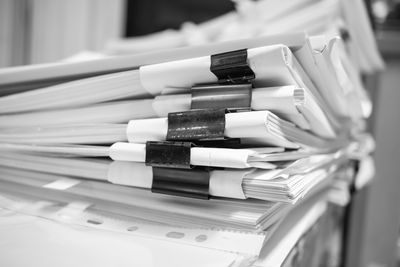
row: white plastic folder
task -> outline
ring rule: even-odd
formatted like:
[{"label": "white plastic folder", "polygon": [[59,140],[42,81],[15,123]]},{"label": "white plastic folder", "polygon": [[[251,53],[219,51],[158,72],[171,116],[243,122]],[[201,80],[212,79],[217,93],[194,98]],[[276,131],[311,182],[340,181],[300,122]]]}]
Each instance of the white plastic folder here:
[{"label": "white plastic folder", "polygon": [[[0,195],[0,232],[2,236],[0,247],[5,247],[0,262],[4,264],[12,263],[13,266],[25,266],[27,262],[46,266],[59,262],[58,266],[84,266],[88,264],[109,264],[123,266],[130,264],[144,266],[205,266],[279,266],[301,237],[325,211],[327,190],[315,195],[302,203],[287,216],[273,227],[264,235],[242,232],[181,228],[145,221],[134,220],[119,214],[117,210],[107,214],[90,207],[89,203],[76,198],[68,202],[64,199],[52,200],[45,195],[39,196],[28,195],[7,190],[7,185],[2,183]],[[16,257],[20,252],[25,252],[23,257]],[[58,187],[54,184],[48,187]]]},{"label": "white plastic folder", "polygon": [[[60,182],[47,184],[43,187],[30,186],[25,184],[6,181],[2,179],[2,185],[0,201],[0,206],[6,209],[63,223],[95,228],[125,234],[130,234],[162,241],[172,241],[182,244],[215,249],[249,255],[258,255],[265,240],[265,233],[260,233],[248,231],[239,231],[232,228],[212,227],[202,224],[201,219],[194,216],[188,216],[185,224],[185,217],[178,215],[179,205],[174,208],[177,214],[166,214],[165,210],[146,209],[146,205],[134,207],[139,200],[123,203],[123,199],[127,200],[128,196],[121,196],[115,195],[113,201],[106,197],[102,199],[100,195],[105,196],[110,193],[97,187],[95,190],[89,190],[91,196],[84,196],[85,186],[73,192],[61,189]],[[163,199],[164,203],[168,201],[168,197]],[[169,201],[173,203],[174,199],[170,197]],[[170,203],[166,207],[174,207]],[[148,213],[150,217],[142,216]],[[86,184],[86,191],[90,185]],[[143,199],[144,203],[150,200]],[[64,181],[63,187],[68,182]],[[197,206],[191,205],[196,210]],[[206,220],[211,222],[210,218]],[[194,223],[190,223],[191,219]]]},{"label": "white plastic folder", "polygon": [[27,266],[31,265],[47,267],[54,266],[139,266],[147,267],[164,266],[216,266],[239,266],[253,257],[230,252],[206,248],[197,246],[181,244],[173,241],[167,241],[143,237],[130,232],[124,233],[115,232],[96,228],[61,223],[39,217],[23,214],[8,210],[0,209],[0,247],[2,251],[0,259],[0,266]]}]

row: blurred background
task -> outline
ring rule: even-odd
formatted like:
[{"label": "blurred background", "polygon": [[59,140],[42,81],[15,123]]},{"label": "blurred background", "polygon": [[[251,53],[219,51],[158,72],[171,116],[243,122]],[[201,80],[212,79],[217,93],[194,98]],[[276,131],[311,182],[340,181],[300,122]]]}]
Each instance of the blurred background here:
[{"label": "blurred background", "polygon": [[[59,61],[88,59],[114,55],[131,54],[191,45],[203,44],[213,40],[221,41],[252,36],[255,23],[264,14],[269,12],[268,6],[254,14],[253,1],[205,0],[201,1],[189,0],[148,0],[144,1],[130,0],[0,0],[0,67],[6,67]],[[353,254],[350,266],[400,266],[400,242],[399,238],[400,220],[400,172],[398,168],[400,161],[400,104],[400,54],[400,0],[368,0],[365,4],[378,46],[385,62],[385,68],[378,71],[365,69],[363,78],[374,104],[374,111],[370,123],[370,131],[374,134],[377,144],[375,155],[377,173],[372,185],[360,201],[361,205],[353,229],[358,235],[358,242],[351,243]],[[286,15],[290,24],[276,26],[270,33],[289,30],[298,31],[303,29],[294,27],[293,15],[284,13],[279,15],[280,20],[284,20]],[[324,14],[330,1],[315,1],[314,12]],[[325,26],[330,24],[324,21],[312,28],[305,29],[310,34],[319,33],[324,26],[324,33],[330,30]],[[233,31],[232,25],[237,22],[232,19],[233,13],[243,20],[239,34]],[[347,32],[341,32],[343,40],[350,37]],[[293,10],[299,7],[293,4]],[[303,0],[299,2],[312,2]]]}]

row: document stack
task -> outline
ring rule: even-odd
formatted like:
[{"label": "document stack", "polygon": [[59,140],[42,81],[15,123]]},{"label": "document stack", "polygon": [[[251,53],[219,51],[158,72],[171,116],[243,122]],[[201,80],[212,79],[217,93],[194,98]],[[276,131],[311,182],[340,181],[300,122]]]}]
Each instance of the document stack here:
[{"label": "document stack", "polygon": [[[372,106],[359,77],[359,70],[350,59],[345,45],[340,37],[310,36],[302,33],[272,35],[133,55],[117,56],[82,62],[68,62],[0,69],[0,207],[5,210],[52,220],[67,225],[82,226],[129,235],[131,242],[154,255],[167,258],[165,251],[180,258],[159,264],[167,266],[279,266],[292,259],[296,243],[307,233],[323,232],[321,221],[330,221],[326,216],[330,203],[345,203],[348,196],[341,197],[343,182],[354,178],[354,161],[372,163],[368,156],[373,149],[373,140],[365,131],[366,120],[372,112]],[[136,255],[138,266],[154,266],[142,255]]]},{"label": "document stack", "polygon": [[[132,222],[141,235],[169,239],[159,233],[165,229],[181,229],[170,232],[214,236],[201,246],[258,256],[265,241],[293,210],[309,210],[327,201],[325,194],[337,177],[347,175],[350,159],[361,153],[368,154],[371,140],[363,131],[363,122],[370,112],[370,104],[338,37],[329,41],[322,53],[312,47],[312,39],[301,33],[244,40],[137,56],[119,57],[79,63],[65,63],[5,69],[1,72],[0,125],[1,204],[3,208],[12,209],[33,215],[79,224],[91,224],[113,229],[130,229]],[[69,210],[66,219],[61,215],[65,209]],[[197,242],[183,238],[182,242]]]}]

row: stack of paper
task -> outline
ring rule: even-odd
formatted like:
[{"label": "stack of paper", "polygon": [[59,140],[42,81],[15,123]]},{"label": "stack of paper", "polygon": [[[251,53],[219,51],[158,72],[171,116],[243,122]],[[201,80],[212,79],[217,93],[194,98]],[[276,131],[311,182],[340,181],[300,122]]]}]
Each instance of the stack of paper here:
[{"label": "stack of paper", "polygon": [[[173,176],[197,174],[209,176],[205,196],[217,196],[243,199],[248,198],[288,202],[295,202],[313,187],[325,180],[346,160],[346,150],[354,140],[351,132],[361,130],[358,125],[369,113],[362,106],[368,106],[368,100],[354,97],[363,89],[351,74],[352,65],[340,55],[345,53],[339,39],[333,39],[321,54],[312,49],[312,45],[318,37],[309,39],[302,35],[290,35],[233,42],[210,46],[161,53],[155,57],[144,55],[130,57],[132,70],[122,71],[127,63],[119,58],[98,61],[115,65],[111,68],[95,69],[92,62],[37,66],[4,70],[0,75],[4,76],[3,88],[25,87],[25,92],[4,95],[0,100],[0,147],[6,152],[0,163],[4,166],[103,180],[118,184],[154,189],[154,178],[171,166]],[[22,76],[29,77],[37,83],[48,80],[47,74],[38,71],[46,69],[52,70],[56,78],[62,81],[66,77],[73,80],[39,88],[29,88],[29,82],[18,82]],[[114,72],[109,74],[95,75],[91,72],[81,73],[93,77],[74,79],[75,68],[86,66],[95,72]],[[92,164],[104,164],[104,173],[81,170]],[[158,61],[163,63],[144,65],[140,62]],[[112,158],[112,163],[95,158]],[[312,164],[312,168],[304,171],[303,166]],[[43,165],[52,161],[50,168]],[[348,68],[335,69],[336,65]],[[273,43],[288,43],[289,46]],[[131,173],[139,178],[132,178]]]},{"label": "stack of paper", "polygon": [[[208,230],[215,240],[207,246],[257,256],[265,239],[291,210],[327,189],[335,178],[348,172],[348,162],[356,153],[369,153],[360,144],[369,137],[363,134],[365,121],[371,112],[370,105],[353,64],[346,57],[346,51],[339,38],[327,40],[320,36],[306,37],[303,33],[243,40],[135,56],[117,57],[86,62],[50,64],[0,70],[0,151],[0,206],[32,215],[58,220],[61,208],[68,208],[67,221],[77,224],[104,225],[114,230],[106,221],[134,222],[143,226],[175,227],[195,231]],[[245,231],[254,242],[247,246],[234,245],[234,250],[224,239],[230,230],[237,239],[244,237],[238,231]],[[150,229],[145,236],[166,235]],[[322,197],[312,203],[327,201]]]},{"label": "stack of paper", "polygon": [[[273,207],[268,202],[211,200],[206,202],[192,199],[186,202],[179,198],[156,196],[146,197],[146,191],[140,190],[137,201],[131,193],[125,194],[124,187],[113,186],[108,188],[100,183],[82,182],[78,180],[54,177],[39,172],[34,178],[31,173],[9,171],[2,172],[9,175],[9,181],[1,181],[1,190],[0,205],[8,210],[0,210],[2,225],[6,225],[8,230],[3,236],[3,242],[10,242],[2,262],[6,259],[11,260],[9,253],[13,250],[15,245],[21,243],[21,237],[34,236],[35,244],[43,240],[45,249],[51,243],[49,239],[64,240],[65,231],[69,232],[68,239],[98,240],[97,247],[103,244],[102,238],[106,236],[109,244],[110,240],[131,239],[130,247],[136,254],[141,248],[134,244],[145,246],[145,255],[135,257],[134,262],[148,261],[157,262],[163,254],[164,246],[178,249],[169,253],[176,256],[177,265],[188,260],[179,254],[187,250],[191,258],[196,261],[200,250],[208,250],[207,258],[199,261],[209,260],[218,262],[218,255],[231,253],[236,256],[223,266],[230,266],[231,262],[248,266],[279,266],[290,257],[291,252],[297,245],[299,239],[303,239],[309,229],[326,222],[320,222],[326,216],[330,192],[337,198],[339,191],[321,191],[299,204],[282,219],[281,215],[274,225],[263,231],[250,232],[248,227],[243,229],[243,224],[233,224],[234,221],[250,221],[256,218],[257,210],[272,211]],[[205,221],[209,223],[212,218],[223,218],[223,226],[205,230],[202,218],[193,217],[192,213],[208,217]],[[16,212],[25,218],[24,231],[21,224],[16,224]],[[174,213],[159,209],[165,203],[168,208],[173,207]],[[145,214],[146,208],[152,202],[156,208]],[[64,243],[65,249],[73,252],[73,248]],[[12,263],[20,262],[25,260],[13,258]],[[84,194],[92,189],[97,191],[90,191],[90,197]],[[170,205],[177,202],[179,209]],[[112,201],[106,196],[118,197]],[[278,210],[286,209],[287,206],[280,206]],[[40,248],[36,248],[37,253],[43,253]],[[53,263],[55,259],[50,258],[46,260]],[[123,257],[125,263],[132,261]],[[110,189],[115,192],[119,194],[110,194]],[[79,235],[73,232],[79,228]],[[29,246],[25,239],[24,247]],[[192,210],[188,209],[188,205],[192,205]],[[249,212],[242,212],[245,207]],[[331,233],[325,232],[322,237]],[[117,252],[122,248],[120,243]],[[10,237],[8,231],[14,234]],[[15,225],[19,226],[16,232]],[[39,223],[39,227],[33,226]]]},{"label": "stack of paper", "polygon": [[[215,45],[160,53],[152,56],[148,55],[132,56],[129,60],[130,68],[126,60],[115,58],[98,61],[113,66],[99,68],[91,62],[36,66],[4,70],[0,75],[5,78],[2,83],[5,93],[0,99],[0,148],[6,152],[0,161],[3,166],[104,180],[114,183],[154,190],[154,178],[167,170],[174,176],[207,175],[205,196],[217,196],[243,199],[249,198],[288,202],[295,202],[313,187],[325,180],[346,160],[346,151],[354,139],[351,132],[363,130],[358,126],[370,112],[368,98],[356,98],[364,92],[352,70],[351,62],[345,60],[345,51],[339,39],[332,39],[320,53],[312,45],[320,46],[324,39],[318,37],[306,38],[303,34],[237,41]],[[103,164],[102,171],[89,172],[90,164]],[[46,69],[53,71],[55,81],[50,82]],[[76,73],[75,68],[91,67],[82,73]],[[91,77],[76,80],[78,74]],[[41,88],[35,88],[43,83],[51,83]],[[99,72],[113,72],[109,74],[95,75]],[[15,89],[17,93],[11,94],[6,91]],[[114,162],[96,158],[111,158]],[[28,78],[35,82],[31,88]],[[65,79],[74,79],[67,82],[61,82]],[[158,61],[163,63],[146,64]],[[133,70],[117,71],[128,68]],[[304,166],[311,167],[303,171]],[[139,178],[132,178],[131,173]]]}]

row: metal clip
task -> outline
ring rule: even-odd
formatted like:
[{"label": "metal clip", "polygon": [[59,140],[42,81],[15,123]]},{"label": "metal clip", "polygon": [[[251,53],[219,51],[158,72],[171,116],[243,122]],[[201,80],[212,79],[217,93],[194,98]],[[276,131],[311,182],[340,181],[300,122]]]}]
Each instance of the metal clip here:
[{"label": "metal clip", "polygon": [[217,109],[242,110],[251,110],[252,86],[249,82],[248,84],[216,85],[199,85],[192,87],[191,92],[192,96],[191,103],[191,109]]},{"label": "metal clip", "polygon": [[170,195],[194,198],[205,199],[209,199],[209,188],[210,174],[208,170],[199,168],[200,169],[193,169],[189,170],[185,169],[177,169],[165,168],[153,167],[153,181],[151,191],[155,193],[160,193]]},{"label": "metal clip", "polygon": [[225,123],[225,109],[210,109],[206,110],[194,110],[183,112],[168,113],[168,128],[166,140],[173,141],[188,141],[206,139],[224,139]]},{"label": "metal clip", "polygon": [[241,144],[241,139],[239,138],[224,138],[226,139],[208,140],[203,140],[193,141],[193,144],[200,147],[204,147],[221,148],[235,148],[239,149],[240,148],[244,148],[244,145]]},{"label": "metal clip", "polygon": [[211,58],[211,62],[210,71],[216,75],[219,83],[223,84],[228,83],[234,83],[232,84],[241,83],[246,83],[251,80],[255,79],[255,74],[249,66],[247,60],[247,49],[240,50],[218,54],[212,55]]},{"label": "metal clip", "polygon": [[188,142],[164,142],[148,141],[146,144],[146,153],[145,164],[148,166],[158,167],[175,168],[191,169],[190,160],[192,143]]}]

